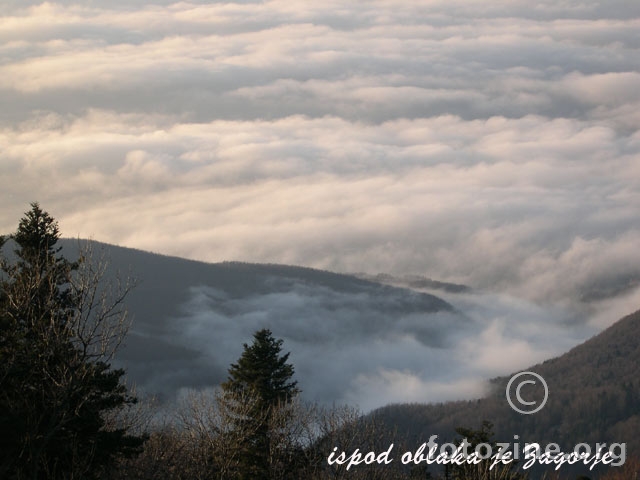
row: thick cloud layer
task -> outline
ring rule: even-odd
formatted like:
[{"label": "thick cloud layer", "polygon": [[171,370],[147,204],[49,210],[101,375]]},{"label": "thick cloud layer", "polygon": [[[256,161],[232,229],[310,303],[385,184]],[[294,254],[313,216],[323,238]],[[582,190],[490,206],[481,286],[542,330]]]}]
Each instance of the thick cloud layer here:
[{"label": "thick cloud layer", "polygon": [[[431,1],[324,2],[319,4],[276,0],[264,2],[3,2],[0,11],[0,185],[3,195],[0,231],[11,231],[30,201],[37,200],[60,221],[64,233],[208,261],[231,259],[298,264],[348,272],[417,274],[523,299],[570,317],[589,313],[594,325],[603,326],[603,310],[637,309],[634,292],[640,281],[640,65],[640,3],[623,1]],[[386,375],[387,381],[410,385],[412,379]],[[364,376],[360,385],[366,391],[371,378]]]}]

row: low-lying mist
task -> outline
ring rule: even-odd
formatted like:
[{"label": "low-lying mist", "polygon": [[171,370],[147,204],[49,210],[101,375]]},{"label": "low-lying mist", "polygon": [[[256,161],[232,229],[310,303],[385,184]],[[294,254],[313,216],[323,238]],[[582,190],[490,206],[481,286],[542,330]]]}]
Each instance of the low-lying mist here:
[{"label": "low-lying mist", "polygon": [[[434,402],[481,397],[485,392],[486,379],[516,371],[560,354],[596,333],[599,329],[616,320],[591,305],[592,316],[568,308],[543,306],[510,296],[434,284],[438,289],[419,288],[429,282],[413,282],[414,288],[403,288],[401,280],[390,278],[395,285],[386,285],[351,276],[297,267],[235,263],[207,264],[108,246],[114,269],[131,266],[141,283],[128,298],[134,324],[119,359],[139,389],[169,401],[185,389],[208,389],[225,380],[229,364],[236,361],[256,330],[268,327],[283,343],[284,352],[289,352],[304,399],[326,404],[347,403],[366,411],[394,402]],[[633,292],[625,297],[603,301],[607,311],[630,309],[639,295]]]}]

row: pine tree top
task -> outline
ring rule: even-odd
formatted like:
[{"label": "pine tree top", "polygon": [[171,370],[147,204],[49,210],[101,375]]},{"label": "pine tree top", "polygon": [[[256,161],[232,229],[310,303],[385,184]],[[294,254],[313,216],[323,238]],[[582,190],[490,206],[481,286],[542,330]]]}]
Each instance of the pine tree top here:
[{"label": "pine tree top", "polygon": [[268,406],[272,406],[280,402],[288,402],[299,393],[296,381],[292,380],[294,373],[294,368],[291,364],[287,363],[290,353],[281,355],[283,340],[274,338],[270,329],[263,329],[254,333],[254,340],[252,345],[244,344],[244,350],[237,363],[232,364],[229,370],[229,378],[223,385],[224,389],[239,393],[252,393],[257,394],[261,402]]},{"label": "pine tree top", "polygon": [[31,208],[20,221],[17,231],[13,236],[13,238],[20,248],[16,252],[20,258],[31,263],[39,260],[42,264],[56,253],[54,248],[59,239],[59,229],[57,221],[41,208],[37,202],[31,203]]}]

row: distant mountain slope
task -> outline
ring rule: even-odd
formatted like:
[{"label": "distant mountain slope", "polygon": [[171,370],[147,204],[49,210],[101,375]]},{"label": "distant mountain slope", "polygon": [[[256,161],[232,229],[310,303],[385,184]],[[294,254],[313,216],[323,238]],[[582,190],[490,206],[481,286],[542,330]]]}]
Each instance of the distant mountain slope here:
[{"label": "distant mountain slope", "polygon": [[363,279],[373,281],[379,283],[397,286],[415,289],[439,290],[452,293],[468,293],[473,290],[469,287],[464,285],[434,280],[423,276],[413,275],[406,275],[400,277],[382,273],[374,275],[370,275],[363,273],[358,273],[356,276]]},{"label": "distant mountain slope", "polygon": [[392,428],[397,428],[400,435],[419,443],[434,433],[450,440],[455,435],[454,428],[459,426],[476,427],[484,420],[493,421],[498,439],[512,443],[515,434],[519,435],[520,442],[558,443],[565,448],[583,442],[593,445],[598,442],[627,442],[628,456],[640,454],[640,340],[640,310],[614,323],[606,330],[563,355],[526,369],[540,374],[547,382],[549,389],[548,403],[541,411],[530,415],[518,414],[510,408],[505,396],[505,388],[511,376],[494,379],[492,394],[480,400],[429,405],[392,405],[378,410],[372,414],[383,420]]},{"label": "distant mountain slope", "polygon": [[[172,395],[187,387],[202,388],[215,385],[224,380],[229,364],[237,359],[243,345],[257,328],[267,327],[285,341],[285,348],[291,351],[301,385],[308,398],[327,402],[368,400],[356,389],[369,388],[381,375],[404,370],[409,357],[424,358],[425,352],[440,356],[461,328],[473,332],[474,324],[449,304],[435,296],[373,282],[351,276],[295,266],[250,264],[233,262],[209,264],[93,242],[95,255],[106,254],[112,271],[131,272],[139,283],[126,300],[135,321],[118,360],[127,368],[130,378],[146,390]],[[68,257],[75,257],[78,244],[77,240],[64,240],[62,244]],[[371,405],[379,406],[396,397],[391,384],[386,386],[392,396],[373,399]],[[413,351],[401,347],[407,343]]]}]

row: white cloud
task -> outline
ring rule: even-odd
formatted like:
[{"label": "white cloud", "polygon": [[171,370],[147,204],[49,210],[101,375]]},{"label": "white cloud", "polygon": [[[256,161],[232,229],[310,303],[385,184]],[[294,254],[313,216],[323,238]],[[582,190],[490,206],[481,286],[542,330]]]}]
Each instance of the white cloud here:
[{"label": "white cloud", "polygon": [[[633,141],[607,126],[576,119],[548,119],[537,116],[466,121],[452,116],[368,124],[336,118],[288,117],[271,121],[216,121],[208,123],[186,123],[178,118],[93,111],[81,118],[45,115],[17,127],[0,130],[0,140],[12,169],[20,171],[22,183],[6,185],[5,191],[22,200],[14,203],[16,217],[47,177],[49,187],[38,198],[58,216],[67,235],[91,236],[106,241],[212,261],[231,259],[296,263],[340,270],[410,272],[469,283],[484,288],[504,289],[535,300],[561,301],[578,297],[581,289],[616,270],[633,276],[636,254],[631,246],[638,240],[636,203],[639,177],[630,160],[638,155]],[[7,217],[5,226],[8,230],[16,220]]]},{"label": "white cloud", "polygon": [[400,403],[434,403],[451,400],[464,400],[482,397],[488,390],[487,385],[476,378],[464,379],[447,382],[434,382],[426,381],[411,372],[381,369],[373,375],[359,375],[355,380],[352,389],[348,394],[346,398],[349,403],[356,405],[366,412],[389,404]]},{"label": "white cloud", "polygon": [[210,261],[230,259],[301,264],[344,271],[415,273],[521,297],[546,306],[572,307],[577,315],[599,311],[593,299],[622,292],[639,278],[640,165],[639,12],[635,3],[587,1],[553,2],[408,2],[312,3],[284,1],[258,3],[114,2],[101,6],[54,2],[30,6],[11,2],[1,7],[0,30],[0,187],[4,194],[0,230],[10,232],[30,201],[39,200],[60,222],[64,233]]}]

